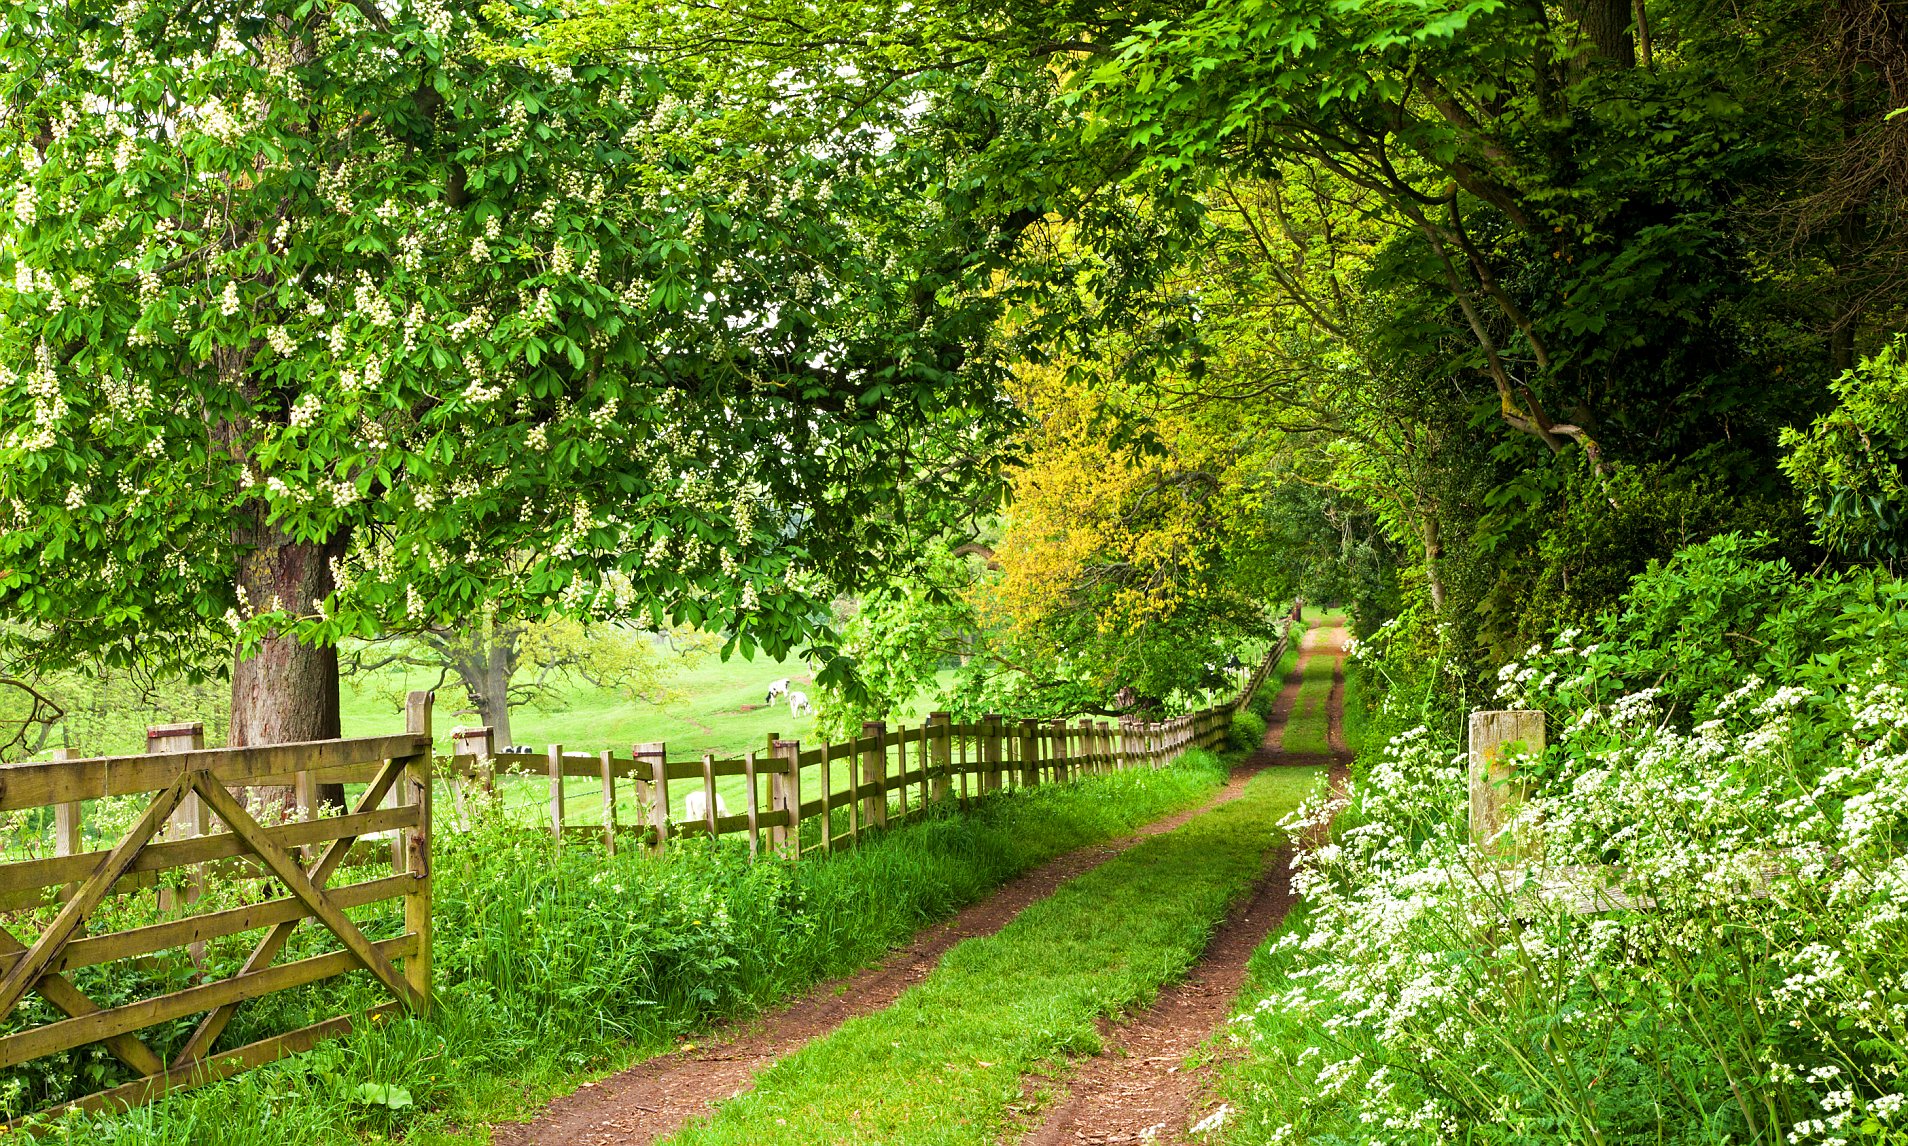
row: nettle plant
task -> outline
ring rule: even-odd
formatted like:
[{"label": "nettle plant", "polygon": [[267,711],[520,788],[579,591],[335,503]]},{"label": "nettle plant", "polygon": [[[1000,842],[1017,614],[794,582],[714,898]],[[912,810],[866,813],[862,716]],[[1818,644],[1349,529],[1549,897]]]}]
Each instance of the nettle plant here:
[{"label": "nettle plant", "polygon": [[793,73],[738,86],[633,49],[559,60],[537,44],[545,8],[298,0],[177,7],[87,0],[65,5],[14,4],[0,25],[0,188],[0,608],[33,628],[32,654],[44,662],[239,643],[233,742],[332,735],[338,639],[483,616],[664,616],[781,651],[814,635],[831,586],[898,559],[902,530],[993,480],[981,457],[1010,414],[980,356],[995,304],[963,289],[986,269],[975,248],[1006,241],[921,194],[937,159],[896,141],[926,117],[908,91],[873,93],[854,117],[818,123]]},{"label": "nettle plant", "polygon": [[[1395,737],[1352,790],[1337,841],[1300,858],[1297,882],[1308,902],[1307,926],[1274,952],[1286,970],[1233,1028],[1263,1049],[1256,1099],[1277,1140],[1688,1142],[1825,1143],[1904,1140],[1908,1013],[1908,675],[1889,657],[1852,667],[1838,684],[1820,689],[1750,677],[1687,716],[1661,687],[1597,690],[1612,650],[1569,632],[1504,670],[1495,706],[1546,708],[1553,737],[1514,829],[1530,850],[1522,857],[1472,845],[1465,812],[1466,766],[1451,744],[1420,729]],[[1340,807],[1319,800],[1300,815],[1321,825]]]}]

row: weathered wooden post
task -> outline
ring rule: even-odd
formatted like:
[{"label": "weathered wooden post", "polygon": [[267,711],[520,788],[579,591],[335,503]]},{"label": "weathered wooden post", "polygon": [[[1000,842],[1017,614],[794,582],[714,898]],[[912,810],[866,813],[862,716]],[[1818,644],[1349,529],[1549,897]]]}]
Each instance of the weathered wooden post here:
[{"label": "weathered wooden post", "polygon": [[1036,721],[1024,718],[1020,723],[1019,735],[1021,760],[1020,783],[1023,787],[1037,786],[1039,782],[1039,753]]},{"label": "weathered wooden post", "polygon": [[713,840],[718,837],[718,800],[715,783],[713,753],[705,752],[702,757],[702,773],[704,800],[704,818],[709,837]]},{"label": "weathered wooden post", "polygon": [[610,750],[606,749],[599,754],[600,773],[603,786],[601,795],[603,827],[606,854],[613,857],[617,849],[617,807],[614,756]]},{"label": "weathered wooden post", "polygon": [[[68,856],[78,854],[83,850],[83,830],[82,811],[83,805],[81,801],[69,801],[54,805],[55,817],[54,852],[56,856]],[[72,759],[74,754],[68,749],[54,749],[50,758],[56,762]]]},{"label": "weathered wooden post", "polygon": [[[146,750],[148,754],[173,754],[202,750],[205,746],[203,726],[199,721],[148,727]],[[198,793],[189,791],[171,813],[167,835],[174,840],[191,838],[207,834],[210,822],[209,812]],[[197,901],[203,892],[203,868],[196,865],[184,873],[184,883],[180,889],[160,888],[157,904],[163,913]],[[190,945],[190,955],[195,965],[204,963],[205,944],[201,941]]]},{"label": "weathered wooden post", "polygon": [[[459,759],[471,759],[470,774],[486,797],[494,795],[493,732],[489,727],[466,728],[459,726],[451,730],[451,765],[447,781],[453,796],[455,809],[460,830],[467,830],[469,826],[463,771],[455,762]],[[301,810],[306,806],[301,795]]]},{"label": "weathered wooden post", "polygon": [[951,715],[946,710],[930,713],[926,731],[930,737],[930,798],[937,801],[947,798],[951,789],[950,769],[952,760]]},{"label": "weathered wooden post", "polygon": [[744,773],[746,784],[746,814],[748,822],[748,845],[751,863],[757,858],[759,846],[759,832],[758,821],[759,815],[758,782],[756,767],[756,755],[752,750],[744,755]]},{"label": "weathered wooden post", "polygon": [[1517,761],[1533,759],[1545,750],[1545,714],[1540,710],[1498,710],[1472,712],[1469,723],[1469,829],[1473,846],[1517,856],[1528,856],[1536,842],[1503,835],[1528,795],[1527,785],[1517,776]]},{"label": "weathered wooden post", "polygon": [[548,772],[550,791],[549,801],[552,835],[557,842],[561,844],[565,813],[565,800],[563,767],[564,763],[563,746],[559,743],[552,743],[548,749]]},{"label": "weathered wooden post", "polygon": [[983,793],[997,791],[1001,785],[1001,715],[996,713],[983,714],[981,751],[982,774],[980,788]]},{"label": "weathered wooden post", "polygon": [[476,762],[473,766],[474,775],[486,795],[492,795],[495,791],[495,754],[494,731],[491,727],[455,727],[451,733],[452,757],[472,757]]},{"label": "weathered wooden post", "polygon": [[786,822],[771,828],[771,845],[790,860],[799,859],[801,804],[800,765],[800,741],[775,739],[772,743],[772,752],[780,764],[780,770],[771,776],[771,809],[786,811]]},{"label": "weathered wooden post", "polygon": [[[653,836],[650,847],[654,854],[661,855],[667,844],[669,816],[669,801],[665,742],[647,742],[634,745],[632,750],[639,802],[644,805],[644,813]],[[643,772],[646,765],[648,770],[648,779],[644,779]]]},{"label": "weathered wooden post", "polygon": [[862,808],[862,822],[885,828],[887,819],[885,722],[872,721],[862,724],[863,744],[861,754],[860,785],[876,785],[876,792],[864,797]]},{"label": "weathered wooden post", "polygon": [[404,975],[426,1012],[430,1006],[432,985],[432,876],[431,853],[433,736],[432,729],[433,691],[417,690],[409,692],[406,706],[407,732],[421,740],[418,751],[408,760],[403,785],[406,790],[403,803],[417,810],[417,823],[399,835],[405,854],[405,869],[413,880],[411,889],[404,897],[405,927],[417,937],[417,950],[406,958]]}]

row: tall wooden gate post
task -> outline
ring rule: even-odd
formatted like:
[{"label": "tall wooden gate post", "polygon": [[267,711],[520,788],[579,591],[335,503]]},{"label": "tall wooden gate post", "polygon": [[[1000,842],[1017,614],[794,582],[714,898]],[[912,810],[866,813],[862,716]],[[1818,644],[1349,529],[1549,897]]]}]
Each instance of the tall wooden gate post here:
[{"label": "tall wooden gate post", "polygon": [[407,790],[403,804],[417,808],[417,823],[403,832],[407,871],[414,883],[404,898],[405,928],[417,936],[415,953],[405,957],[404,974],[414,993],[417,1009],[428,1011],[431,1003],[432,971],[432,882],[431,849],[433,740],[432,715],[434,692],[427,690],[411,691],[407,698],[407,732],[419,739],[418,751],[408,761],[403,784]]},{"label": "tall wooden gate post", "polygon": [[931,799],[939,801],[949,796],[951,785],[951,715],[945,711],[938,711],[930,714],[924,734],[929,737],[930,759],[930,787]]},{"label": "tall wooden gate post", "polygon": [[1528,857],[1536,841],[1505,837],[1506,828],[1528,796],[1527,785],[1517,776],[1517,761],[1541,755],[1545,746],[1545,714],[1540,710],[1500,710],[1472,712],[1469,722],[1469,824],[1471,841],[1475,847]]},{"label": "tall wooden gate post", "polygon": [[1037,723],[1031,719],[1026,719],[1020,722],[1019,738],[1021,746],[1021,786],[1026,787],[1036,786],[1040,782],[1039,771],[1039,757]]},{"label": "tall wooden gate post", "polygon": [[862,733],[865,743],[860,757],[861,763],[858,787],[870,784],[878,785],[876,793],[864,797],[862,805],[862,823],[883,827],[887,825],[886,764],[885,722],[872,721],[862,724]]},{"label": "tall wooden gate post", "polygon": [[[779,770],[771,774],[771,811],[785,811],[786,821],[771,828],[771,846],[787,858],[796,860],[800,854],[800,827],[801,805],[800,764],[801,749],[799,740],[771,739],[771,751],[779,763]],[[822,829],[825,837],[831,829],[824,821]]]}]

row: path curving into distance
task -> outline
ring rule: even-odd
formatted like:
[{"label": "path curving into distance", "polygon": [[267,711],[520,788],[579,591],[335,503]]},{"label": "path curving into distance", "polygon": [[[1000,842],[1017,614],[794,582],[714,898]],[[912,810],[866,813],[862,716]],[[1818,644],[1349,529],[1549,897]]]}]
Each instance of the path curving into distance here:
[{"label": "path curving into distance", "polygon": [[[1252,955],[1280,923],[1294,901],[1289,880],[1291,845],[1274,848],[1265,874],[1219,926],[1201,958],[1183,981],[1161,991],[1154,1004],[1119,1024],[1106,1026],[1102,1053],[1084,1061],[1064,1080],[1064,1094],[1020,1141],[1027,1146],[1066,1146],[1190,1142],[1189,1128],[1216,1110],[1209,1062],[1188,1066],[1228,1020]],[[1247,763],[1257,768],[1330,763],[1333,789],[1343,791],[1350,759],[1343,731],[1345,630],[1341,618],[1330,618],[1307,632],[1301,657],[1283,688],[1265,744]],[[1333,669],[1326,710],[1330,755],[1287,753],[1280,747],[1308,662],[1330,657]]]},{"label": "path curving into distance", "polygon": [[[965,940],[995,935],[1030,905],[1046,898],[1063,884],[1103,864],[1147,838],[1169,833],[1196,817],[1239,798],[1253,773],[1280,760],[1279,754],[1264,746],[1234,768],[1226,785],[1205,804],[1150,823],[1128,836],[1075,850],[1022,874],[946,921],[918,932],[912,943],[858,974],[818,985],[791,1003],[747,1020],[723,1025],[687,1048],[647,1060],[557,1100],[529,1122],[493,1126],[492,1146],[644,1146],[669,1136],[712,1111],[716,1103],[749,1091],[759,1071],[814,1039],[825,1036],[850,1019],[880,1011],[935,970],[945,952]],[[1296,670],[1283,686],[1273,708],[1272,728],[1278,729],[1297,700],[1301,676]],[[1316,644],[1308,632],[1305,645]]]}]

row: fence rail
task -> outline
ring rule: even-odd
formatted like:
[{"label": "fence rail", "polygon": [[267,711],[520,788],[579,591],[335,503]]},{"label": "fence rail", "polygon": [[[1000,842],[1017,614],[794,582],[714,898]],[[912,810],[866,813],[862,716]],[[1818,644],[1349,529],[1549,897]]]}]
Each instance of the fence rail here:
[{"label": "fence rail", "polygon": [[[428,1009],[431,984],[432,694],[413,692],[403,735],[206,750],[199,725],[154,727],[144,756],[73,758],[0,766],[0,814],[51,810],[52,853],[0,865],[0,1069],[97,1042],[126,1066],[135,1079],[31,1116],[144,1104],[172,1090],[228,1077],[350,1032],[363,1016],[343,1015],[223,1050],[218,1043],[245,1002],[351,973],[368,973],[390,998],[365,1014]],[[631,846],[658,851],[685,837],[745,835],[751,852],[794,859],[854,845],[866,834],[945,803],[1127,768],[1163,766],[1192,748],[1216,746],[1287,649],[1289,626],[1234,700],[1164,721],[953,719],[942,712],[915,726],[870,722],[851,740],[812,746],[771,736],[761,751],[730,759],[670,759],[665,743],[635,744],[629,754],[494,753],[489,729],[457,730],[444,773],[458,824],[502,770],[534,771],[550,781],[547,829],[559,840],[595,839],[611,852]],[[153,969],[167,952],[191,985],[103,1006],[85,992],[108,965]],[[394,900],[403,906],[398,935],[372,940],[346,912]],[[206,942],[248,933],[259,935],[238,969],[222,974],[206,958]],[[578,824],[565,780],[596,779],[600,824]],[[363,785],[349,809],[320,809],[311,798],[319,784]],[[189,1035],[160,1055],[147,1031],[160,1026],[176,1040],[179,1020],[197,1017]],[[279,961],[305,919],[322,932],[304,931],[294,959]],[[58,1017],[19,1009],[35,993]]]}]

